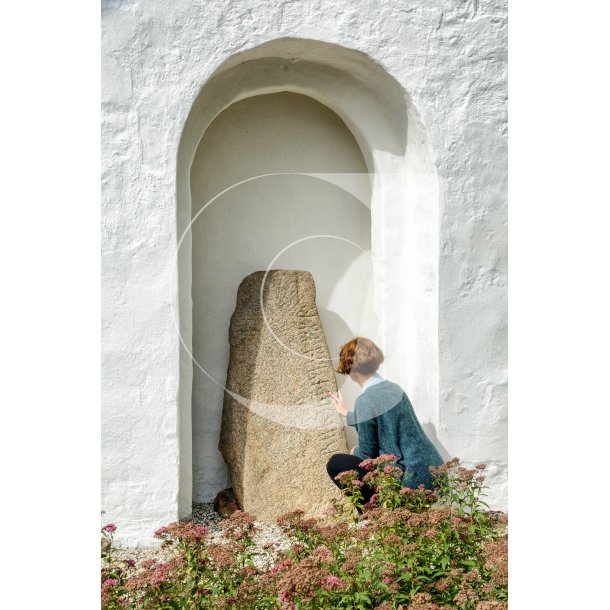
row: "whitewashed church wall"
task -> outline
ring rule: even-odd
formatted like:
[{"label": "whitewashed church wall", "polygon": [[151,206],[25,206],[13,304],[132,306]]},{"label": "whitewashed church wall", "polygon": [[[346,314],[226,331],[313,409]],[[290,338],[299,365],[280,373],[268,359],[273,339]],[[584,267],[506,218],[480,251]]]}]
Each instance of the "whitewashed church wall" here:
[{"label": "whitewashed church wall", "polygon": [[[507,508],[506,463],[507,404],[506,307],[506,8],[504,0],[383,2],[339,1],[205,1],[109,1],[102,1],[102,202],[103,206],[102,397],[102,500],[107,519],[118,524],[118,542],[127,545],[151,544],[155,528],[183,515],[191,490],[179,483],[191,466],[191,447],[181,438],[179,408],[181,343],[175,326],[179,302],[175,279],[177,156],[184,125],[199,91],[218,66],[237,53],[283,37],[314,39],[340,45],[366,54],[405,88],[426,127],[438,174],[438,213],[438,312],[432,308],[437,324],[424,323],[418,330],[418,345],[429,336],[438,349],[437,367],[428,386],[437,397],[422,389],[413,403],[445,458],[455,454],[472,463],[487,462],[492,469],[490,497],[494,508]],[[395,375],[408,392],[411,379]]]}]

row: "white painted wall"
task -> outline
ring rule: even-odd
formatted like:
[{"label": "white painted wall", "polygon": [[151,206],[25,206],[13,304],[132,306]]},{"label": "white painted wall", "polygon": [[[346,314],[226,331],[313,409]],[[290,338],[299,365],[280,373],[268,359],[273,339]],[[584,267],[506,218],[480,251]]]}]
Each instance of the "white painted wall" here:
[{"label": "white painted wall", "polygon": [[118,539],[124,545],[151,544],[154,528],[187,513],[191,495],[192,449],[190,411],[192,369],[176,329],[181,328],[188,349],[193,329],[190,280],[191,240],[187,234],[176,261],[176,245],[191,217],[190,168],[204,130],[226,106],[251,95],[287,90],[308,95],[334,111],[352,132],[370,172],[376,172],[371,195],[371,246],[373,266],[373,304],[380,317],[381,342],[389,358],[384,373],[404,386],[444,456],[457,455],[470,462],[487,461],[493,467],[491,505],[506,509],[506,372],[506,8],[504,0],[383,2],[235,0],[122,2],[107,0],[102,5],[103,369],[103,410],[102,507],[119,528]]},{"label": "white painted wall", "polygon": [[[252,271],[283,268],[310,270],[316,283],[317,305],[334,362],[338,361],[339,346],[349,337],[357,335],[370,336],[377,340],[377,320],[372,308],[372,284],[370,194],[367,167],[353,135],[335,113],[310,97],[286,92],[247,98],[230,106],[218,116],[206,130],[191,167],[191,191],[194,221],[192,228],[193,355],[197,363],[193,372],[193,496],[196,501],[208,501],[230,483],[225,462],[217,449],[229,353],[228,330],[240,281]],[[321,173],[337,173],[359,187],[358,198],[330,182],[307,175]],[[353,402],[357,394],[355,383],[347,383],[345,393]],[[343,386],[347,378],[337,374],[337,381]],[[213,201],[214,196],[228,189],[226,193]]]}]

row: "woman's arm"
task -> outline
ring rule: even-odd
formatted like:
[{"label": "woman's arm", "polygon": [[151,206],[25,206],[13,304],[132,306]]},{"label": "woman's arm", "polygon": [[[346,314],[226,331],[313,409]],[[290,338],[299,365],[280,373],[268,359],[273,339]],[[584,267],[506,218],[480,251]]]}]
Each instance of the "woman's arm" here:
[{"label": "woman's arm", "polygon": [[339,414],[347,417],[347,424],[356,427],[358,434],[358,446],[353,449],[353,454],[364,459],[369,458],[375,458],[379,456],[379,446],[377,426],[377,421],[373,416],[363,421],[359,421],[354,411],[348,411],[345,405],[340,391],[335,393],[329,392],[333,405]]},{"label": "woman's arm", "polygon": [[338,390],[336,393],[332,392],[327,392],[331,398],[333,405],[339,414],[343,416],[347,415],[348,411],[343,399],[341,392]]}]

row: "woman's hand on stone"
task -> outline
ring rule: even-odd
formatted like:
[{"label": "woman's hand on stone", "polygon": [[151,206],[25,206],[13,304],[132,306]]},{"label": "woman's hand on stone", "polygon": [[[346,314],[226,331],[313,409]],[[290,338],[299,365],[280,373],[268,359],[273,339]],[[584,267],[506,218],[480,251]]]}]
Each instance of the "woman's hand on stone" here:
[{"label": "woman's hand on stone", "polygon": [[327,392],[331,398],[333,405],[339,414],[343,416],[347,415],[347,409],[344,402],[340,391],[335,392]]}]

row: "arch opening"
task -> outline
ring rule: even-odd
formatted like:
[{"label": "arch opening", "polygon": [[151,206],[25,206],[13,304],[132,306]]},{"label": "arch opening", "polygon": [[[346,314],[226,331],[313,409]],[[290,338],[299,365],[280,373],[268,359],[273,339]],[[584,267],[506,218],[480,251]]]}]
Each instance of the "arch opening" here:
[{"label": "arch opening", "polygon": [[[438,413],[438,188],[436,169],[424,125],[405,91],[383,68],[361,53],[317,41],[281,39],[234,56],[218,68],[199,93],[186,120],[178,153],[177,197],[179,317],[178,324],[182,341],[179,402],[180,450],[180,517],[190,514],[192,500],[207,501],[227,482],[226,468],[216,447],[223,391],[197,369],[212,364],[217,380],[224,381],[228,356],[227,329],[239,280],[258,268],[265,268],[278,251],[308,233],[343,235],[364,247],[359,254],[332,239],[306,240],[288,249],[272,268],[311,268],[318,287],[318,305],[332,355],[335,347],[358,332],[375,338],[387,355],[384,374],[407,387],[422,420],[436,426]],[[233,187],[190,223],[209,199],[241,180],[264,174],[274,174]],[[370,281],[370,292],[350,304],[348,297],[357,286]],[[279,236],[261,245],[260,234]],[[223,247],[241,249],[223,258]]]}]

